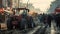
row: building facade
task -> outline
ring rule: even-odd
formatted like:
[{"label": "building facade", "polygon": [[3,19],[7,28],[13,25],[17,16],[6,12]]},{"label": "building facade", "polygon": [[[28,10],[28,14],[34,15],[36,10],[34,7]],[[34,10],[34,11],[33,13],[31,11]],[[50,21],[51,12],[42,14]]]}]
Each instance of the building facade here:
[{"label": "building facade", "polygon": [[18,6],[18,1],[16,0],[12,0],[12,8],[17,8]]},{"label": "building facade", "polygon": [[46,12],[50,13],[54,13],[56,7],[60,6],[60,0],[55,0],[55,1],[51,3],[49,10]]},{"label": "building facade", "polygon": [[0,0],[0,5],[4,6],[5,7],[11,7],[12,5],[12,0]]},{"label": "building facade", "polygon": [[2,0],[0,0],[0,8],[2,8]]},{"label": "building facade", "polygon": [[0,0],[0,5],[2,2],[2,0]]}]

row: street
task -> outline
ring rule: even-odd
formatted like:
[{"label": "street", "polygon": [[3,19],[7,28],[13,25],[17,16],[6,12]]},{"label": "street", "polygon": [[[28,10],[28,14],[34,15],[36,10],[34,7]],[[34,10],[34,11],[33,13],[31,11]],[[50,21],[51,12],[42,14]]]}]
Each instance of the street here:
[{"label": "street", "polygon": [[33,0],[0,0],[0,34],[60,34],[60,0],[35,0],[37,1]]},{"label": "street", "polygon": [[40,28],[40,26],[37,26],[37,27],[30,29],[21,30],[20,32],[20,30],[16,30],[4,31],[0,31],[1,34],[30,34],[31,33],[32,34]]},{"label": "street", "polygon": [[48,26],[38,26],[33,28],[21,30],[16,30],[4,31],[0,31],[1,34],[60,34],[60,33],[57,27],[56,28],[56,24],[53,20],[51,23],[51,28]]}]

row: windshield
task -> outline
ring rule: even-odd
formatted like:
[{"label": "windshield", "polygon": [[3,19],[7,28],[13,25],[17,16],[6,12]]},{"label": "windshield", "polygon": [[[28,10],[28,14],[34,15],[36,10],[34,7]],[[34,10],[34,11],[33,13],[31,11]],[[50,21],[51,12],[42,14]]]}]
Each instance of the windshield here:
[{"label": "windshield", "polygon": [[15,14],[15,15],[26,14],[27,14],[27,10],[21,10],[17,11],[16,9]]}]

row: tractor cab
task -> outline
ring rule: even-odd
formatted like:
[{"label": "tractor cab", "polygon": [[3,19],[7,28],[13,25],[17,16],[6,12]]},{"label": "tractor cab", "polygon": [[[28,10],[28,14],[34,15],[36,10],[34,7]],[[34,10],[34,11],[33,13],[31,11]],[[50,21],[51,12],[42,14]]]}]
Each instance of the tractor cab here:
[{"label": "tractor cab", "polygon": [[29,11],[29,9],[25,8],[16,8],[12,9],[14,10],[14,15],[22,15],[23,14],[27,15],[27,14]]}]

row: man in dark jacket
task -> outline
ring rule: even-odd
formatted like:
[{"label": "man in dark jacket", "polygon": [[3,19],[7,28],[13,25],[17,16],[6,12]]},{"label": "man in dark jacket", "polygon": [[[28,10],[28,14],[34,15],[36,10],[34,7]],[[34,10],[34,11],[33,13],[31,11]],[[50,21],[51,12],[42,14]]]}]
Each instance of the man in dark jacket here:
[{"label": "man in dark jacket", "polygon": [[50,28],[51,26],[51,22],[52,18],[51,15],[48,15],[47,18],[47,22],[49,26]]},{"label": "man in dark jacket", "polygon": [[60,14],[56,14],[55,18],[56,26],[59,27],[60,27]]}]

